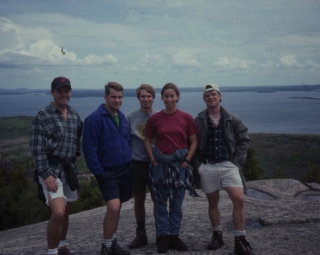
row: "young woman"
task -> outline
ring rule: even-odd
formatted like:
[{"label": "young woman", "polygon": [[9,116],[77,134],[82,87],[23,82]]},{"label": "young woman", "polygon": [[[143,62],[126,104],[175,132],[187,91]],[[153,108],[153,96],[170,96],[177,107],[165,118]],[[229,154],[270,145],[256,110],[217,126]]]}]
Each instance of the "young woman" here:
[{"label": "young woman", "polygon": [[[177,102],[179,101],[180,93],[176,85],[172,83],[166,83],[161,91],[161,97],[165,105],[165,109],[152,115],[148,120],[145,131],[145,146],[152,164],[150,171],[150,175],[152,183],[152,191],[156,199],[155,204],[155,220],[157,229],[158,245],[158,253],[167,253],[169,245],[180,251],[188,251],[187,247],[179,237],[182,217],[182,204],[185,193],[185,189],[189,189],[190,195],[196,195],[191,183],[192,179],[192,175],[188,166],[197,148],[197,137],[198,129],[191,115],[177,109]],[[155,147],[151,147],[151,143],[155,137],[156,139]],[[167,203],[169,197],[169,213],[167,210]]]}]

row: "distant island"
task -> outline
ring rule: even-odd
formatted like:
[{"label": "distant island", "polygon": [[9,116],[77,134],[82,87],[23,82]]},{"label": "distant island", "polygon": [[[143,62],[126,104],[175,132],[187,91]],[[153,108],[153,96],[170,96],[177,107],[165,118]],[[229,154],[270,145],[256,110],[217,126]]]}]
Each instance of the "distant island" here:
[{"label": "distant island", "polygon": [[[221,86],[220,89],[222,93],[227,92],[246,92],[267,93],[271,93],[283,91],[295,91],[316,92],[320,92],[320,83],[315,85],[293,85],[271,86],[243,86],[239,87]],[[12,89],[0,89],[0,95],[19,95],[26,94],[39,95],[39,96],[48,94],[50,93],[49,89],[30,89],[26,88]],[[80,89],[74,88],[72,92],[73,97],[100,97],[104,95],[104,91],[103,87],[100,89]],[[181,92],[202,92],[202,87],[198,87],[193,87],[187,88],[183,87],[179,88]],[[127,97],[136,97],[136,89],[128,88],[124,88],[124,95]],[[155,88],[156,92],[159,93],[161,92],[161,88]],[[317,99],[319,98],[306,97],[303,99]]]},{"label": "distant island", "polygon": [[320,98],[310,97],[291,97],[289,98],[303,99],[307,99],[316,100],[320,100]]}]

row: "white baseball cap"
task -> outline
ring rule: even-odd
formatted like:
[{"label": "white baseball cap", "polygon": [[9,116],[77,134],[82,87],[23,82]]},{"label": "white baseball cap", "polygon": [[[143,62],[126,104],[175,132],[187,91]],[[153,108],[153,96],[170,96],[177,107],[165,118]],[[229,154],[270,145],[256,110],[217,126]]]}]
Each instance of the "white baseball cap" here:
[{"label": "white baseball cap", "polygon": [[220,92],[220,90],[218,86],[219,85],[213,84],[208,84],[204,87],[203,91],[204,89],[204,93],[210,91],[215,90],[219,92]]}]

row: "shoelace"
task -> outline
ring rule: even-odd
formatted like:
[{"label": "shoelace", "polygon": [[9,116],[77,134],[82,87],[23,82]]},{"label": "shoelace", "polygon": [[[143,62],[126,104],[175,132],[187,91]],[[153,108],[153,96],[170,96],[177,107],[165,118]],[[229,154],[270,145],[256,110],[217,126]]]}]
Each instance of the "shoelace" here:
[{"label": "shoelace", "polygon": [[244,250],[249,250],[249,247],[251,251],[252,249],[249,243],[245,240],[239,240],[240,245],[241,245]]}]

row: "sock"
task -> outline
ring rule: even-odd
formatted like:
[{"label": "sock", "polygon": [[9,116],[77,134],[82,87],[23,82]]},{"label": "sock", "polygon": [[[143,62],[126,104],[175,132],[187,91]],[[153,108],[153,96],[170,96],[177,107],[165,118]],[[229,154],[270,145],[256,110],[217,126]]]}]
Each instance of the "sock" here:
[{"label": "sock", "polygon": [[246,231],[244,230],[242,231],[238,230],[234,230],[234,236],[237,237],[242,236],[246,236]]},{"label": "sock", "polygon": [[67,246],[68,245],[66,241],[67,240],[60,240],[58,247],[58,249],[64,246]]},{"label": "sock", "polygon": [[145,228],[145,221],[138,222],[137,220],[137,225],[138,229],[144,230]]},{"label": "sock", "polygon": [[221,231],[221,229],[222,231],[221,226],[218,226],[216,227],[212,226],[212,230],[215,231]]},{"label": "sock", "polygon": [[116,233],[114,233],[112,237],[112,240],[116,239]]},{"label": "sock", "polygon": [[54,255],[58,254],[58,248],[54,248],[56,249],[48,249],[48,253],[46,254],[50,255]]},{"label": "sock", "polygon": [[111,239],[103,239],[102,241],[103,245],[104,243],[106,247],[109,248],[111,247],[112,243],[113,240]]}]

